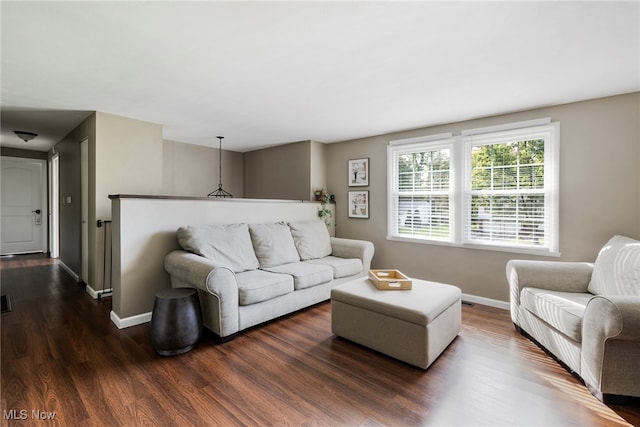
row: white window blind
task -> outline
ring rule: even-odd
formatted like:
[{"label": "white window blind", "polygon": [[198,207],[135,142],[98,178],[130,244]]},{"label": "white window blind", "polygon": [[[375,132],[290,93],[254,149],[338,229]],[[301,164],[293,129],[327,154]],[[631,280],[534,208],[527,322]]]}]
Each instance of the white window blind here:
[{"label": "white window blind", "polygon": [[390,185],[390,192],[392,200],[390,207],[390,219],[389,230],[391,235],[399,237],[407,237],[419,239],[451,240],[451,150],[452,140],[443,142],[428,142],[408,145],[398,145],[389,147],[391,163],[389,168],[393,170],[393,178]]},{"label": "white window blind", "polygon": [[545,120],[526,122],[527,128],[508,125],[463,132],[461,137],[432,142],[428,137],[422,142],[412,139],[410,145],[394,140],[388,148],[389,176],[388,238],[446,242],[459,245],[523,252],[557,254],[559,250],[558,211],[559,124]]}]

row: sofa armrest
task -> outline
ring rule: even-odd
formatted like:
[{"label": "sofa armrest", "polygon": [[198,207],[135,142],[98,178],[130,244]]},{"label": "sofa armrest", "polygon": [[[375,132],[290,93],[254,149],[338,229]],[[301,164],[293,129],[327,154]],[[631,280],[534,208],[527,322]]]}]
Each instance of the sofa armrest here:
[{"label": "sofa armrest", "polygon": [[331,237],[332,255],[343,258],[359,258],[362,262],[365,275],[370,269],[375,249],[373,243],[368,241]]},{"label": "sofa armrest", "polygon": [[210,321],[205,323],[222,337],[236,333],[239,328],[239,319],[238,315],[239,303],[239,295],[237,282],[234,272],[227,267],[217,265],[211,260],[183,250],[176,250],[166,255],[164,263],[165,269],[171,276],[172,286],[188,286],[196,288],[217,299],[213,305],[208,301],[201,301],[204,317],[208,316]]},{"label": "sofa armrest", "polygon": [[[640,359],[637,354],[640,348],[640,296],[614,296],[600,295],[591,299],[587,305],[584,315],[582,329],[582,336],[581,375],[589,387],[598,392],[618,394],[628,394],[625,390],[632,389],[640,380]],[[628,351],[629,346],[635,349],[635,353]],[[616,387],[616,391],[609,390],[611,386]]]},{"label": "sofa armrest", "polygon": [[513,322],[518,325],[517,313],[520,302],[520,295],[523,288],[528,287],[567,292],[587,292],[593,269],[593,263],[550,261],[522,260],[510,260],[506,266],[506,272],[510,293],[511,315]]}]

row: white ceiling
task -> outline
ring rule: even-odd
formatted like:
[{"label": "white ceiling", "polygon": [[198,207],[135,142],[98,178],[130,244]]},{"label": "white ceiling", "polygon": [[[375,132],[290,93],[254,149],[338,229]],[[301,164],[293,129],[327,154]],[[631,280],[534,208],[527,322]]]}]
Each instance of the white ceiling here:
[{"label": "white ceiling", "polygon": [[[165,139],[217,147],[216,135],[224,135],[224,148],[239,151],[309,139],[327,143],[640,90],[640,2],[269,2],[164,1],[160,2],[1,2],[2,145],[46,150],[94,110],[162,124]],[[12,130],[34,131],[41,135],[27,144],[18,139]]]}]

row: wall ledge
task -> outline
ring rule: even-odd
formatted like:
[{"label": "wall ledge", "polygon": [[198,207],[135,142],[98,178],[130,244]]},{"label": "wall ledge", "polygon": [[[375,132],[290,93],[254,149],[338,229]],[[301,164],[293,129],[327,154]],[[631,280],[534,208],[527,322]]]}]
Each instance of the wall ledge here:
[{"label": "wall ledge", "polygon": [[320,201],[310,200],[296,200],[274,199],[264,199],[242,198],[225,198],[205,197],[183,196],[150,195],[141,195],[119,194],[112,194],[108,196],[110,200],[123,199],[134,199],[157,200],[196,200],[216,202],[232,202],[245,203],[249,202],[268,203],[315,203],[320,204]]}]

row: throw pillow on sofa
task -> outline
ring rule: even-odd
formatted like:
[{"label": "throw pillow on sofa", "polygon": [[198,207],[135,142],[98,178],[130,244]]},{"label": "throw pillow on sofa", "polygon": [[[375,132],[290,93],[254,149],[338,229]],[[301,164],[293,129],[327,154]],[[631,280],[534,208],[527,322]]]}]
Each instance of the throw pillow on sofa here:
[{"label": "throw pillow on sofa", "polygon": [[621,236],[613,236],[601,250],[596,260],[591,280],[588,287],[588,291],[593,294],[600,295],[640,295],[640,241]]},{"label": "throw pillow on sofa", "polygon": [[331,255],[332,251],[330,236],[327,227],[323,221],[319,219],[310,221],[290,222],[289,225],[296,248],[302,261],[321,258]]},{"label": "throw pillow on sofa", "polygon": [[254,251],[261,268],[267,268],[300,261],[299,255],[296,248],[288,225],[283,222],[275,223],[250,224],[249,229]]},{"label": "throw pillow on sofa", "polygon": [[254,252],[247,224],[230,224],[228,225],[207,225],[180,227],[177,232],[178,240],[183,249],[213,260],[219,265],[228,267],[237,273],[258,268],[259,263]]}]

